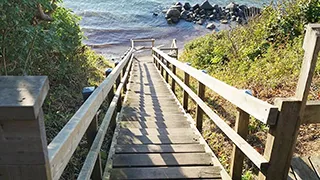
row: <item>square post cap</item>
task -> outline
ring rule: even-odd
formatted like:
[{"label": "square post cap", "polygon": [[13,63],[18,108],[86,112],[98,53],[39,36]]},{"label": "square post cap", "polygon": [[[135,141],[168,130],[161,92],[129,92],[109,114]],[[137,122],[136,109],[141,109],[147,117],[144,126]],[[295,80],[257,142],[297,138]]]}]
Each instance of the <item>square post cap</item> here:
[{"label": "square post cap", "polygon": [[0,76],[0,120],[34,120],[38,118],[39,113],[49,89],[49,82],[48,77],[44,76]]}]

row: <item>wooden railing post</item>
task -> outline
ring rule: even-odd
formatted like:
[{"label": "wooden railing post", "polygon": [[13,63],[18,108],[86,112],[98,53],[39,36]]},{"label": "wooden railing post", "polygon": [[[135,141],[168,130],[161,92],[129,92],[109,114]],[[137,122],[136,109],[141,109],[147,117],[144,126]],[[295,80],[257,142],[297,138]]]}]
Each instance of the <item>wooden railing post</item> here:
[{"label": "wooden railing post", "polygon": [[[166,72],[165,79],[168,84],[169,81],[169,74],[170,73]],[[169,70],[170,68],[170,64],[167,60],[166,62],[166,65]]]},{"label": "wooden railing post", "polygon": [[307,26],[307,29],[303,47],[305,51],[304,58],[296,91],[295,97],[288,99],[277,99],[276,102],[280,110],[280,114],[276,125],[270,126],[264,155],[267,160],[269,160],[270,165],[267,171],[259,174],[259,179],[276,179],[287,179],[288,173],[298,134],[301,123],[301,118],[303,115],[308,95],[320,48],[320,25],[311,24]]},{"label": "wooden railing post", "polygon": [[[87,141],[88,147],[88,149],[90,149],[93,143],[98,131],[98,119],[100,111],[101,110],[99,110],[91,122],[86,132]],[[101,158],[101,154],[100,151],[96,162],[91,176],[92,180],[101,180],[102,178],[102,167]],[[95,88],[96,87],[87,87],[83,89],[82,93],[84,101],[86,101],[89,96],[94,92]]]},{"label": "wooden railing post", "polygon": [[[172,81],[171,88],[174,93],[175,95],[176,93],[175,91],[176,87],[176,83],[174,79],[172,77]],[[172,65],[172,71],[175,76],[176,74],[176,66]]]},{"label": "wooden railing post", "polygon": [[[162,78],[164,75],[164,68],[161,66],[160,66]],[[161,62],[165,64],[164,61],[164,59],[161,55],[160,59],[161,57]]]},{"label": "wooden railing post", "polygon": [[[200,133],[201,131],[202,133],[203,117],[203,111],[199,105],[197,105],[196,112],[196,126]],[[197,93],[198,97],[200,97],[203,101],[205,97],[205,86],[200,82],[198,82],[198,88]]]},{"label": "wooden railing post", "polygon": [[[188,93],[184,90],[183,91],[183,100],[182,104],[184,109],[186,110],[184,111],[188,111],[188,97],[189,97]],[[189,88],[189,83],[190,75],[186,72],[184,72],[184,84],[186,84]]]},{"label": "wooden railing post", "polygon": [[[234,145],[233,146],[233,150],[231,159],[230,170],[230,175],[232,179],[241,179],[242,175],[242,171],[243,165],[244,155],[241,150]],[[248,130],[249,120],[250,117],[249,114],[239,108],[236,109],[238,110],[237,117],[235,127],[235,131],[244,139],[246,139],[248,134]]]},{"label": "wooden railing post", "polygon": [[[120,92],[117,106],[117,112],[120,112],[121,111],[122,97],[121,99],[122,96]],[[115,88],[116,90],[119,86],[121,82],[121,80],[122,74],[120,73],[116,80],[116,88]],[[115,67],[120,63],[118,62],[116,62],[115,65]]]},{"label": "wooden railing post", "polygon": [[49,164],[47,142],[44,121],[44,115],[42,109],[42,105],[45,99],[49,89],[49,82],[47,77],[41,76],[36,77],[34,76],[2,76],[0,79],[0,179],[8,180],[23,179],[48,180],[52,179],[51,169]]},{"label": "wooden railing post", "polygon": [[[109,106],[113,98],[114,94],[114,89],[112,88],[109,93],[108,92],[107,99],[108,104]],[[112,71],[111,67],[110,69],[109,67],[107,70],[106,68],[105,74],[106,78],[109,76]]]}]

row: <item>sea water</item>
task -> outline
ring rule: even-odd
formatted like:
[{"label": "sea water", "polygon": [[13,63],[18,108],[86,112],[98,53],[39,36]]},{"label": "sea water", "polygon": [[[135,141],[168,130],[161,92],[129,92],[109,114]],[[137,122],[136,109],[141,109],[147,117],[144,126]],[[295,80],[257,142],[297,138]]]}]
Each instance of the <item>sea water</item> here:
[{"label": "sea water", "polygon": [[[165,14],[161,12],[167,9],[178,1],[172,0],[64,0],[63,6],[71,9],[76,14],[82,17],[80,24],[84,33],[87,38],[84,43],[92,47],[98,52],[103,54],[109,58],[116,58],[122,54],[130,45],[130,39],[151,38],[155,38],[157,46],[162,44],[169,45],[173,38],[177,39],[179,48],[183,47],[184,43],[196,37],[213,32],[205,28],[205,25],[201,26],[193,23],[182,21],[175,25],[168,25],[165,19]],[[269,2],[269,0],[237,0],[236,3],[240,4],[244,4],[248,6],[256,6],[260,7]],[[221,6],[225,6],[232,1],[224,0],[208,0],[212,4],[217,4]],[[215,22],[217,27],[216,31],[223,29],[227,29],[229,25],[223,25],[218,22]],[[188,1],[179,1],[182,3],[188,2],[192,5],[196,3],[202,3],[202,0],[192,0]],[[154,17],[154,13],[159,15]]]}]

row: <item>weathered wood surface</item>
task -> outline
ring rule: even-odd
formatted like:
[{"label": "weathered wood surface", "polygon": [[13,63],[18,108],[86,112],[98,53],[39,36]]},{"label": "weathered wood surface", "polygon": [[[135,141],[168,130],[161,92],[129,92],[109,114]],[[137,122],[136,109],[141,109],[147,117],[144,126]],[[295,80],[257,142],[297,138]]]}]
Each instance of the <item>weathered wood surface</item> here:
[{"label": "weathered wood surface", "polygon": [[49,165],[46,135],[44,121],[44,115],[41,107],[48,91],[49,85],[47,77],[30,77],[26,76],[22,77],[16,77],[11,76],[7,77],[0,77],[0,161],[0,179],[8,180],[21,179],[28,179],[26,180],[36,179],[51,180],[51,170]]},{"label": "weathered wood surface", "polygon": [[320,179],[317,175],[313,166],[311,162],[311,159],[307,157],[293,157],[291,161],[291,169],[293,176],[291,176],[291,179],[298,180],[318,180]]},{"label": "weathered wood surface", "polygon": [[109,179],[148,179],[152,180],[159,179],[187,179],[185,178],[192,179],[221,179],[220,173],[220,169],[217,167],[210,166],[207,166],[203,167],[167,167],[145,168],[122,168],[112,169],[111,178]]},{"label": "weathered wood surface", "polygon": [[320,101],[308,101],[305,108],[305,112],[303,114],[302,120],[302,124],[309,124],[320,123]]},{"label": "weathered wood surface", "polygon": [[105,115],[98,132],[93,142],[89,152],[78,176],[78,180],[85,180],[90,179],[90,175],[91,176],[93,180],[98,180],[102,178],[102,174],[100,170],[102,167],[97,165],[97,163],[101,163],[101,159],[99,159],[100,152],[101,148],[105,135],[106,134],[110,124],[114,123],[115,119],[113,118],[115,114],[117,107],[118,106],[119,106],[118,102],[121,97],[121,92],[126,83],[129,76],[130,68],[131,65],[133,61],[133,56],[132,56],[129,62],[126,70],[121,80],[118,85],[115,95],[110,104],[108,110]]},{"label": "weathered wood surface", "polygon": [[[205,85],[208,88],[212,90],[236,106],[242,109],[246,112],[262,122],[273,126],[276,122],[278,113],[278,108],[275,106],[242,92],[238,89],[229,85],[210,76],[196,69],[176,60],[176,59],[172,58],[163,52],[156,48],[153,48],[153,51],[162,57],[157,59],[163,58],[171,64],[175,66],[179,69],[187,73],[198,81]],[[157,56],[155,55],[152,57],[157,58]]]},{"label": "weathered wood surface", "polygon": [[35,120],[39,114],[42,105],[48,92],[49,88],[49,81],[47,77],[43,76],[0,76],[0,120]]},{"label": "weathered wood surface", "polygon": [[106,168],[105,178],[114,179],[181,179],[207,178],[220,179],[220,168],[213,167],[212,156],[205,149],[203,144],[199,142],[200,137],[195,132],[194,124],[189,122],[186,115],[177,103],[170,86],[166,85],[164,80],[160,75],[156,67],[152,62],[152,57],[145,58],[139,57],[133,64],[133,68],[124,105],[120,117],[120,121],[117,126],[116,137],[113,142],[113,154],[107,163],[110,168]]},{"label": "weathered wood surface", "polygon": [[222,132],[226,134],[229,139],[252,161],[260,170],[265,170],[268,166],[268,161],[260,154],[245,140],[239,135],[225,122],[204,102],[202,100],[195,92],[182,82],[182,80],[171,72],[157,57],[153,56],[158,62],[170,75],[182,89],[184,89],[189,95],[204,112],[222,131]]},{"label": "weathered wood surface", "polygon": [[51,168],[53,176],[53,179],[59,179],[64,170],[77,147],[85,132],[102,103],[113,88],[115,82],[117,78],[121,73],[123,69],[130,59],[133,49],[131,49],[126,56],[111,73],[102,83],[91,95],[78,110],[54,139],[52,141],[48,146],[48,154]]}]

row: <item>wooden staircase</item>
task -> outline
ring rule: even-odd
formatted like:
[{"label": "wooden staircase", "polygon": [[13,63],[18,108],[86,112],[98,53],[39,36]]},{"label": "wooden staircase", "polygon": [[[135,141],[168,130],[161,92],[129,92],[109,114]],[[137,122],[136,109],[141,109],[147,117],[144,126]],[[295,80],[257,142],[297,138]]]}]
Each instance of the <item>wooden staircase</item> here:
[{"label": "wooden staircase", "polygon": [[219,167],[214,166],[210,152],[206,152],[204,144],[199,143],[201,138],[191,120],[189,120],[173,94],[161,76],[152,60],[151,56],[147,57],[139,57],[133,61],[133,67],[126,97],[117,126],[112,149],[113,154],[108,163],[110,168],[106,178],[115,179],[217,179],[221,179]]}]

